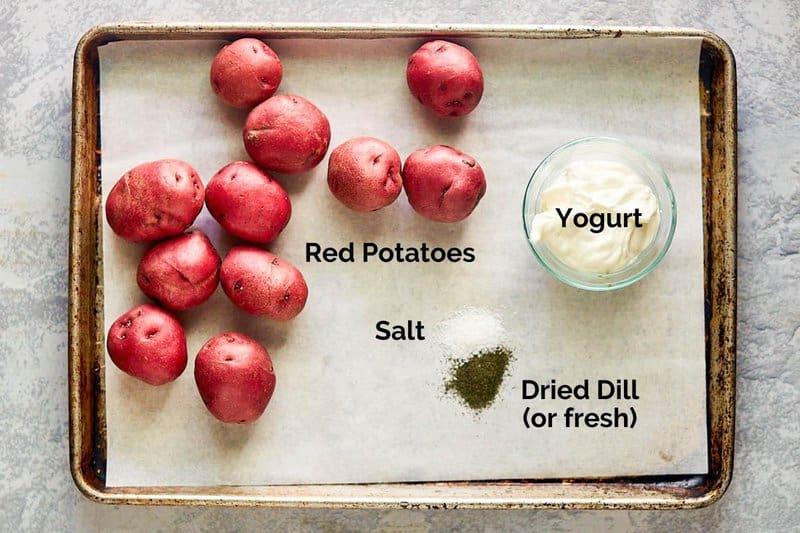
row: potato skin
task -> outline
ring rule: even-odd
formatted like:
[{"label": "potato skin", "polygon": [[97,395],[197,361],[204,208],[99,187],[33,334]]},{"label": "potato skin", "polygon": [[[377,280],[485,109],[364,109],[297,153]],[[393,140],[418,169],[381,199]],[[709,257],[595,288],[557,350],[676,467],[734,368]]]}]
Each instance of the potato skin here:
[{"label": "potato skin", "polygon": [[213,90],[222,101],[237,108],[250,108],[271,97],[276,91],[282,79],[283,69],[280,60],[275,52],[262,41],[252,38],[244,38],[235,41],[222,48],[213,60],[210,72],[210,80]]},{"label": "potato skin", "polygon": [[394,202],[402,189],[401,160],[396,150],[384,141],[371,137],[358,137],[349,140],[335,148],[331,153],[328,164],[327,182],[332,194],[346,206],[355,211],[365,212],[378,210]]},{"label": "potato skin", "polygon": [[474,158],[449,146],[439,145],[418,150],[409,155],[405,162],[403,170],[403,183],[410,204],[419,214],[434,221],[451,223],[462,220],[471,214],[485,193],[486,183],[483,170]]},{"label": "potato skin", "polygon": [[127,172],[118,180],[107,197],[105,209],[107,220],[113,231],[124,239],[135,242],[141,242],[158,240],[181,233],[189,227],[202,209],[204,197],[203,185],[195,169],[185,162],[173,159],[163,159],[138,165]]},{"label": "potato skin", "polygon": [[250,246],[234,246],[222,262],[220,273],[221,285],[226,294],[236,306],[251,314],[264,316],[277,321],[287,321],[295,317],[304,308],[308,294],[308,287],[300,271],[292,265],[268,251]]},{"label": "potato skin", "polygon": [[317,107],[303,97],[289,94],[282,94],[273,97],[255,107],[247,117],[243,131],[243,138],[246,151],[253,160],[264,169],[290,174],[306,171],[317,165],[323,158],[328,148],[331,134],[328,119]]},{"label": "potato skin", "polygon": [[231,234],[242,239],[263,244],[272,242],[288,224],[291,216],[291,204],[288,195],[281,185],[268,174],[250,162],[238,161],[229,164],[218,171],[210,180],[206,189],[206,204],[212,216]]},{"label": "potato skin", "polygon": [[143,292],[169,309],[176,311],[182,311],[199,305],[207,300],[217,288],[219,277],[220,257],[206,235],[200,231],[194,231],[160,242],[147,251],[140,261],[137,271],[137,283]]},{"label": "potato skin", "polygon": [[213,416],[224,423],[251,423],[257,420],[264,412],[274,392],[276,380],[271,359],[266,349],[255,340],[242,334],[233,332],[225,332],[217,335],[205,343],[196,356],[194,368],[195,381],[202,400]]},{"label": "potato skin", "polygon": [[120,370],[150,385],[161,385],[177,379],[187,366],[187,353],[185,333],[182,326],[173,315],[154,305],[145,304],[134,307],[114,321],[109,329],[106,343],[110,358]]},{"label": "potato skin", "polygon": [[441,40],[434,40],[426,43],[410,56],[406,73],[408,86],[412,94],[425,106],[440,118],[453,118],[463,116],[475,109],[482,97],[484,88],[484,79],[479,62],[469,50],[457,44]]}]

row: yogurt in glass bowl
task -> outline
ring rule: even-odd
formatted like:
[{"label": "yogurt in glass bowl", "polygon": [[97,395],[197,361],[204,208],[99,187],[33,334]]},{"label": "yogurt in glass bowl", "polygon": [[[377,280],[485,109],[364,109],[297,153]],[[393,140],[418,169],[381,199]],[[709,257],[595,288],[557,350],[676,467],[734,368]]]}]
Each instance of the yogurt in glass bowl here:
[{"label": "yogurt in glass bowl", "polygon": [[674,195],[667,175],[658,163],[640,150],[621,140],[604,137],[587,137],[562,145],[545,158],[535,170],[527,186],[523,203],[523,223],[529,245],[535,256],[547,271],[563,282],[581,289],[599,291],[618,289],[636,282],[654,270],[669,250],[676,226],[676,208]]}]

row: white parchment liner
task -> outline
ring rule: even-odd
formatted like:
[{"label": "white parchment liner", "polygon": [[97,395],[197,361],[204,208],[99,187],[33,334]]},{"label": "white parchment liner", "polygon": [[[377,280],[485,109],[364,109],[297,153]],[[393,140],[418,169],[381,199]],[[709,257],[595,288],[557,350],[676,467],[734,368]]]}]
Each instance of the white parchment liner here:
[{"label": "white parchment liner", "polygon": [[[107,360],[108,485],[266,484],[706,473],[705,385],[698,62],[700,39],[648,39],[520,40],[496,39],[462,40],[481,60],[487,85],[482,103],[465,120],[436,120],[408,93],[404,65],[419,39],[270,41],[285,66],[280,92],[304,95],[325,112],[332,124],[332,147],[353,136],[372,135],[390,142],[404,158],[413,150],[432,144],[450,144],[474,156],[487,172],[488,192],[472,216],[461,224],[444,225],[424,220],[411,211],[403,194],[391,207],[372,214],[353,214],[332,198],[325,182],[327,158],[312,172],[292,177],[278,176],[292,198],[292,221],[271,249],[303,270],[311,291],[305,311],[291,323],[279,324],[245,315],[228,302],[220,288],[205,305],[179,315],[186,328],[190,358],[186,372],[174,384],[155,389],[124,375]],[[547,153],[565,141],[591,134],[620,137],[651,153],[667,169],[677,196],[678,224],[671,250],[653,274],[632,287],[606,294],[584,292],[559,284],[536,263],[525,241],[521,220],[522,197],[530,173]],[[129,168],[144,161],[170,157],[190,161],[205,182],[228,161],[246,158],[240,137],[245,115],[218,102],[208,84],[208,70],[220,42],[116,42],[101,48],[101,122],[103,193]],[[423,320],[427,331],[464,305],[488,309],[500,316],[516,358],[496,402],[477,417],[444,391],[447,363],[441,346],[432,341],[386,342],[374,339],[377,320]],[[259,339],[271,352],[277,376],[277,390],[262,420],[252,426],[225,426],[206,413],[192,376],[194,354],[209,337],[224,330],[237,330]],[[335,246],[364,243],[474,247],[477,260],[470,264],[414,264],[404,263],[306,264],[305,242]],[[135,268],[145,247],[120,240],[104,225],[105,325],[134,305],[147,301],[135,284]],[[640,401],[522,401],[522,379],[565,383],[635,377]],[[635,429],[524,429],[523,408],[561,412],[570,405],[585,411],[635,406],[639,419]],[[232,244],[205,210],[197,222],[224,255]]]}]

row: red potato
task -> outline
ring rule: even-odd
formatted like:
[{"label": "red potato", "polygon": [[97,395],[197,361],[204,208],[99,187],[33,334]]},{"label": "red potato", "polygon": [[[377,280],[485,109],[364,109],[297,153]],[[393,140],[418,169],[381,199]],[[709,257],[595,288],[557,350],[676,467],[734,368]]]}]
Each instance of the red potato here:
[{"label": "red potato", "polygon": [[194,373],[197,388],[204,403],[213,416],[224,423],[251,423],[257,420],[265,410],[274,392],[276,380],[270,356],[266,349],[253,339],[242,334],[233,332],[226,332],[211,338],[199,351],[195,360]]},{"label": "red potato", "polygon": [[135,242],[154,241],[182,233],[192,224],[202,208],[204,199],[204,191],[202,183],[195,169],[185,162],[172,159],[165,159],[141,164],[128,171],[119,179],[110,192],[106,201],[105,211],[108,222],[113,231],[124,239]]},{"label": "red potato", "polygon": [[148,296],[156,300],[169,309],[179,311],[194,307],[204,302],[213,294],[218,284],[221,259],[206,235],[200,231],[193,231],[158,243],[145,253],[137,268],[137,282],[141,290]]},{"label": "red potato", "polygon": [[173,315],[154,305],[145,304],[134,307],[114,321],[109,330],[107,337],[107,348],[110,358],[120,370],[151,385],[161,385],[177,379],[187,366],[187,353],[185,333],[182,326]]},{"label": "red potato", "polygon": [[484,91],[484,80],[480,64],[473,54],[462,46],[444,40],[435,40],[424,44],[410,57],[407,67],[407,84],[412,94],[425,106],[440,118],[453,118],[469,114],[478,104]]},{"label": "red potato", "polygon": [[287,321],[295,317],[304,308],[308,294],[308,288],[300,271],[292,265],[269,252],[252,246],[234,246],[222,262],[220,277],[223,290],[236,306],[251,314],[262,315],[277,321]]},{"label": "red potato", "polygon": [[271,97],[276,91],[282,79],[283,70],[280,60],[275,52],[262,41],[252,38],[242,38],[223,47],[213,60],[210,73],[210,81],[213,89],[219,98],[229,105],[239,108],[250,108]]},{"label": "red potato", "polygon": [[318,164],[323,158],[328,148],[331,134],[328,119],[319,109],[306,99],[297,95],[283,94],[270,98],[253,109],[248,116],[243,131],[243,138],[246,151],[258,165],[268,170],[292,174],[309,170]]},{"label": "red potato", "polygon": [[383,141],[370,137],[359,137],[351,139],[340,145],[331,152],[328,165],[328,186],[335,197],[350,209],[363,212],[378,210],[394,202],[402,189],[401,160],[396,150]]},{"label": "red potato", "polygon": [[225,230],[235,236],[246,240],[265,244],[273,241],[289,222],[291,215],[291,205],[288,195],[279,183],[252,163],[241,161],[237,161],[227,165],[217,172],[208,183],[206,191],[206,204],[211,214]]},{"label": "red potato", "polygon": [[486,183],[483,170],[474,158],[449,146],[439,145],[418,150],[409,155],[405,162],[403,170],[403,183],[410,205],[420,214],[429,219],[440,222],[457,222],[469,216],[480,201],[486,190]]}]

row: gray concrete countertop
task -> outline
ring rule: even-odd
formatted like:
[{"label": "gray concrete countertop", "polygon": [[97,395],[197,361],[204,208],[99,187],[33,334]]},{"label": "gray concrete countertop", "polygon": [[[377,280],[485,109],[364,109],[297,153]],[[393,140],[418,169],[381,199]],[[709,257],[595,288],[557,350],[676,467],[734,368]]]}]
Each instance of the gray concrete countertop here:
[{"label": "gray concrete countertop", "polygon": [[[486,531],[530,530],[773,531],[800,530],[795,504],[800,500],[800,420],[796,407],[800,399],[800,91],[800,2],[796,0],[702,0],[693,2],[645,0],[564,2],[556,0],[498,3],[472,1],[393,1],[380,5],[349,0],[314,0],[295,4],[230,0],[130,0],[113,6],[98,0],[14,0],[0,4],[0,373],[3,394],[0,411],[0,530],[152,531],[182,529],[218,531],[276,528],[281,530]],[[72,55],[79,36],[93,24],[123,20],[148,20],[376,22],[431,22],[644,25],[689,26],[713,30],[729,42],[737,56],[739,91],[739,303],[736,461],[732,486],[722,501],[704,510],[684,512],[401,511],[108,507],[88,502],[74,488],[68,468],[66,356],[67,322],[67,243]]]}]

